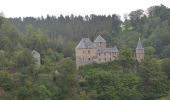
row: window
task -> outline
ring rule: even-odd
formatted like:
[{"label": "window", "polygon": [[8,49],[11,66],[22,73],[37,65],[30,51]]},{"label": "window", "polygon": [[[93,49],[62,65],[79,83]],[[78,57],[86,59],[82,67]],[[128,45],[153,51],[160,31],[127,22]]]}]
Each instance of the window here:
[{"label": "window", "polygon": [[90,61],[90,58],[87,59]]},{"label": "window", "polygon": [[90,54],[90,50],[88,50],[88,54]]},{"label": "window", "polygon": [[101,55],[99,52],[99,57]]},{"label": "window", "polygon": [[83,53],[84,55],[84,51],[83,49]]}]

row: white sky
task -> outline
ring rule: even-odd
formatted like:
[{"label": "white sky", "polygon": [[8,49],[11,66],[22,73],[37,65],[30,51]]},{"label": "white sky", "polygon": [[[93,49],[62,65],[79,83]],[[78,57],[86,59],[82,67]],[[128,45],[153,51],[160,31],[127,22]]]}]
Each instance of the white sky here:
[{"label": "white sky", "polygon": [[149,7],[154,5],[158,5],[163,4],[168,7],[170,8],[170,0],[0,0],[1,5],[0,6],[0,11],[4,12],[5,16],[8,17],[19,17],[32,16],[36,17],[41,16],[46,16],[47,14],[52,15],[59,16],[60,14],[67,15],[73,14],[76,15],[83,15],[83,16],[88,14],[107,14],[105,15],[112,14],[118,14],[122,16],[124,14],[137,9],[141,9],[145,10]]}]

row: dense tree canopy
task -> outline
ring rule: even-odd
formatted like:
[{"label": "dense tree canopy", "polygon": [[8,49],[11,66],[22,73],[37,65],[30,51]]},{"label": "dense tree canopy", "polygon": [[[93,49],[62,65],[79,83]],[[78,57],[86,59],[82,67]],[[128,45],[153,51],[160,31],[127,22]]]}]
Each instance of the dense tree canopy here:
[{"label": "dense tree canopy", "polygon": [[[170,90],[169,86],[170,78],[170,9],[162,5],[158,6],[153,6],[144,11],[140,9],[127,14],[125,21],[121,21],[120,16],[115,14],[111,15],[97,15],[93,14],[84,16],[73,16],[75,15],[65,16],[62,15],[58,17],[52,16],[40,17],[36,18],[32,17],[16,18],[5,18],[0,15],[0,100],[169,100],[170,96]],[[109,63],[99,64],[93,64],[81,67],[80,70],[76,70],[75,59],[75,47],[82,37],[88,37],[93,39],[99,34],[103,36],[107,41],[108,46],[112,47],[116,44],[119,50],[119,59]],[[139,63],[134,57],[138,38],[141,37],[145,51],[145,59]],[[38,51],[41,55],[41,65],[37,65],[31,53],[32,49]]]}]

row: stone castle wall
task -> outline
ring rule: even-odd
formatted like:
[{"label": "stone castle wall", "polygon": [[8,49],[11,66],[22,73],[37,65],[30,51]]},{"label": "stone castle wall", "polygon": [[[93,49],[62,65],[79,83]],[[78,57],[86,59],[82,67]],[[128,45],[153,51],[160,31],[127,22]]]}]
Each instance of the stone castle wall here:
[{"label": "stone castle wall", "polygon": [[95,47],[100,48],[106,48],[106,43],[98,42],[94,44],[97,46]]},{"label": "stone castle wall", "polygon": [[142,61],[140,60],[144,59],[144,49],[137,49],[136,52],[136,58],[138,61]]},{"label": "stone castle wall", "polygon": [[96,49],[94,48],[90,49],[76,49],[76,64],[77,66],[84,65],[88,64],[93,63],[96,56]]},{"label": "stone castle wall", "polygon": [[76,64],[77,66],[81,66],[92,63],[104,63],[112,61],[118,58],[118,52],[111,52],[101,53],[97,53],[97,48],[93,49],[76,49]]},{"label": "stone castle wall", "polygon": [[97,56],[96,63],[103,63],[110,62],[118,58],[118,53],[116,52],[107,52],[105,53],[98,53]]}]

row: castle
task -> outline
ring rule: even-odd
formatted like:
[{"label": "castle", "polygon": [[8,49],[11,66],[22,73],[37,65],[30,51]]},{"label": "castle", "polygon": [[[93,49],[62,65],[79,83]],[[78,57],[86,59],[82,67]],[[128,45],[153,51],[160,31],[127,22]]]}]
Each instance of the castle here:
[{"label": "castle", "polygon": [[[116,59],[118,59],[119,53],[119,52],[116,46],[112,48],[107,48],[106,45],[106,40],[102,37],[99,35],[94,41],[93,43],[89,38],[82,38],[78,45],[77,45],[75,49],[76,59],[76,64],[78,69],[81,66],[93,63],[100,63],[98,64],[103,63],[110,62]],[[139,62],[140,61],[143,59],[144,59],[144,47],[143,49],[142,44],[140,38],[139,39],[136,50],[136,58]]]}]

